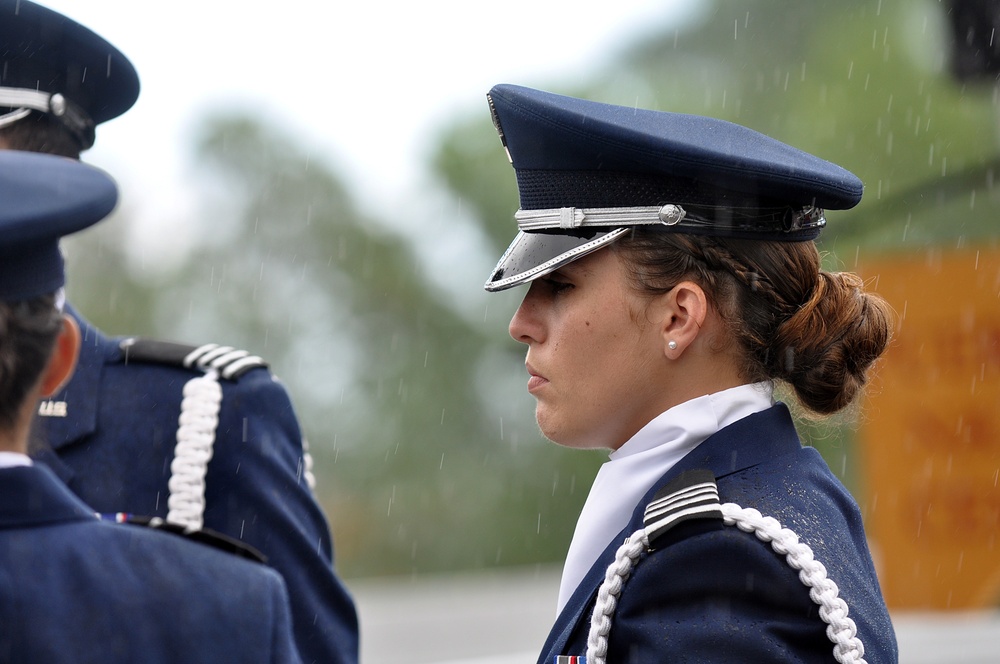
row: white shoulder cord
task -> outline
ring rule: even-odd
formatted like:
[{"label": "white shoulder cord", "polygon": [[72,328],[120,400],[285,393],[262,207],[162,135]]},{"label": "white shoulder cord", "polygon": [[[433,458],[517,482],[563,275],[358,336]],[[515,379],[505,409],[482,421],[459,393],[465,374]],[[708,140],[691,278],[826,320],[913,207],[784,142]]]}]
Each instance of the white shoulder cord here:
[{"label": "white shoulder cord", "polygon": [[[828,625],[826,632],[833,645],[834,660],[841,664],[865,664],[863,644],[857,636],[856,624],[848,615],[848,606],[839,595],[839,588],[827,575],[825,566],[814,558],[812,550],[790,530],[782,527],[776,519],[762,516],[757,510],[728,503],[720,505],[725,525],[734,525],[746,532],[753,532],[760,540],[770,543],[773,550],[785,556],[789,565],[799,571],[799,578],[810,590],[810,597],[819,607],[819,615]],[[608,567],[604,581],[599,590],[589,632],[586,660],[587,664],[606,664],[607,649],[612,617],[623,587],[640,555],[649,547],[650,535],[663,528],[654,526],[636,530],[616,552],[615,561]]]},{"label": "white shoulder cord", "polygon": [[836,583],[828,577],[826,568],[820,561],[816,560],[810,547],[799,539],[793,531],[783,527],[775,518],[762,516],[760,512],[752,508],[743,508],[733,503],[722,504],[724,523],[737,526],[741,531],[754,533],[761,541],[770,543],[775,552],[784,555],[789,565],[799,571],[799,578],[809,590],[810,597],[819,607],[819,615],[828,625],[825,633],[834,645],[834,658],[841,664],[853,663],[858,664],[864,663],[864,645],[857,636],[856,623],[848,616],[849,610],[845,601],[839,597],[839,589]]},{"label": "white shoulder cord", "polygon": [[171,476],[168,482],[169,496],[167,521],[180,524],[192,531],[203,528],[206,505],[205,495],[207,467],[213,455],[215,438],[222,395],[218,372],[229,378],[246,363],[261,362],[259,358],[231,347],[214,344],[205,344],[195,349],[183,359],[184,366],[205,371],[204,375],[190,379],[184,386],[174,458],[171,464]]},{"label": "white shoulder cord", "polygon": [[208,464],[213,454],[213,447],[222,397],[222,392],[217,373],[212,370],[203,375],[191,379],[184,385],[174,458],[171,464],[171,476],[168,482],[169,492],[167,521],[183,525],[190,530],[202,529],[205,506],[205,479]]},{"label": "white shoulder cord", "polygon": [[599,588],[595,608],[592,615],[587,647],[586,660],[587,664],[606,664],[608,641],[613,615],[624,584],[628,579],[635,563],[640,556],[650,545],[645,529],[640,529],[627,538],[626,542],[617,550],[614,562],[607,568],[604,580]]}]

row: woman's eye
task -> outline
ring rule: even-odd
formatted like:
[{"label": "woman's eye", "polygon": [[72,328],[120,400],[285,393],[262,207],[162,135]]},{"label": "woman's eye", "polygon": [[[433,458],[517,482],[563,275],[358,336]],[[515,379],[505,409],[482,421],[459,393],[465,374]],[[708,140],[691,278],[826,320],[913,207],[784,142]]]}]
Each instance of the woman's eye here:
[{"label": "woman's eye", "polygon": [[543,279],[542,281],[552,294],[557,294],[565,291],[573,287],[573,284],[568,282],[555,279]]}]

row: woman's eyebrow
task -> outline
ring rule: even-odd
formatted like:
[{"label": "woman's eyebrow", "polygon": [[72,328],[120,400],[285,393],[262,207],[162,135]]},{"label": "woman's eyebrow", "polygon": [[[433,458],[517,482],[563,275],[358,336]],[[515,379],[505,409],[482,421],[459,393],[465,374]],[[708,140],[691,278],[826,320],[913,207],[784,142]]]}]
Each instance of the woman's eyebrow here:
[{"label": "woman's eyebrow", "polygon": [[586,262],[575,261],[563,265],[552,273],[554,275],[561,275],[565,277],[570,278],[585,276],[593,272],[593,270],[589,269]]}]

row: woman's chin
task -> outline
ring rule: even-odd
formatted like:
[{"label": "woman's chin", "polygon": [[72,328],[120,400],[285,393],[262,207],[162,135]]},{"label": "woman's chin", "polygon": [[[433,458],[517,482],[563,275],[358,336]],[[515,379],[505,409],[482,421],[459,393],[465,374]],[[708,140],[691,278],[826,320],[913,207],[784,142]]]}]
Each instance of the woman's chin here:
[{"label": "woman's chin", "polygon": [[599,449],[608,448],[607,444],[596,438],[590,432],[558,426],[551,420],[545,420],[536,409],[536,417],[540,432],[546,439],[559,446],[574,449]]}]

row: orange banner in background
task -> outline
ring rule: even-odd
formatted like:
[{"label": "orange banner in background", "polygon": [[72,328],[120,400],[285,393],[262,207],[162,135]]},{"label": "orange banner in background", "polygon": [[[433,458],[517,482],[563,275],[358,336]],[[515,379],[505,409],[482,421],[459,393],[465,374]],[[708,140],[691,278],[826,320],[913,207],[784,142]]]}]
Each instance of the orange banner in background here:
[{"label": "orange banner in background", "polygon": [[892,609],[958,609],[1000,605],[1000,550],[996,541],[1000,524],[1000,261],[1000,249],[951,251],[931,250],[924,254],[867,261],[857,269],[875,290],[891,303],[899,316],[896,336],[874,382],[860,432],[864,474],[862,504],[885,598]]}]

